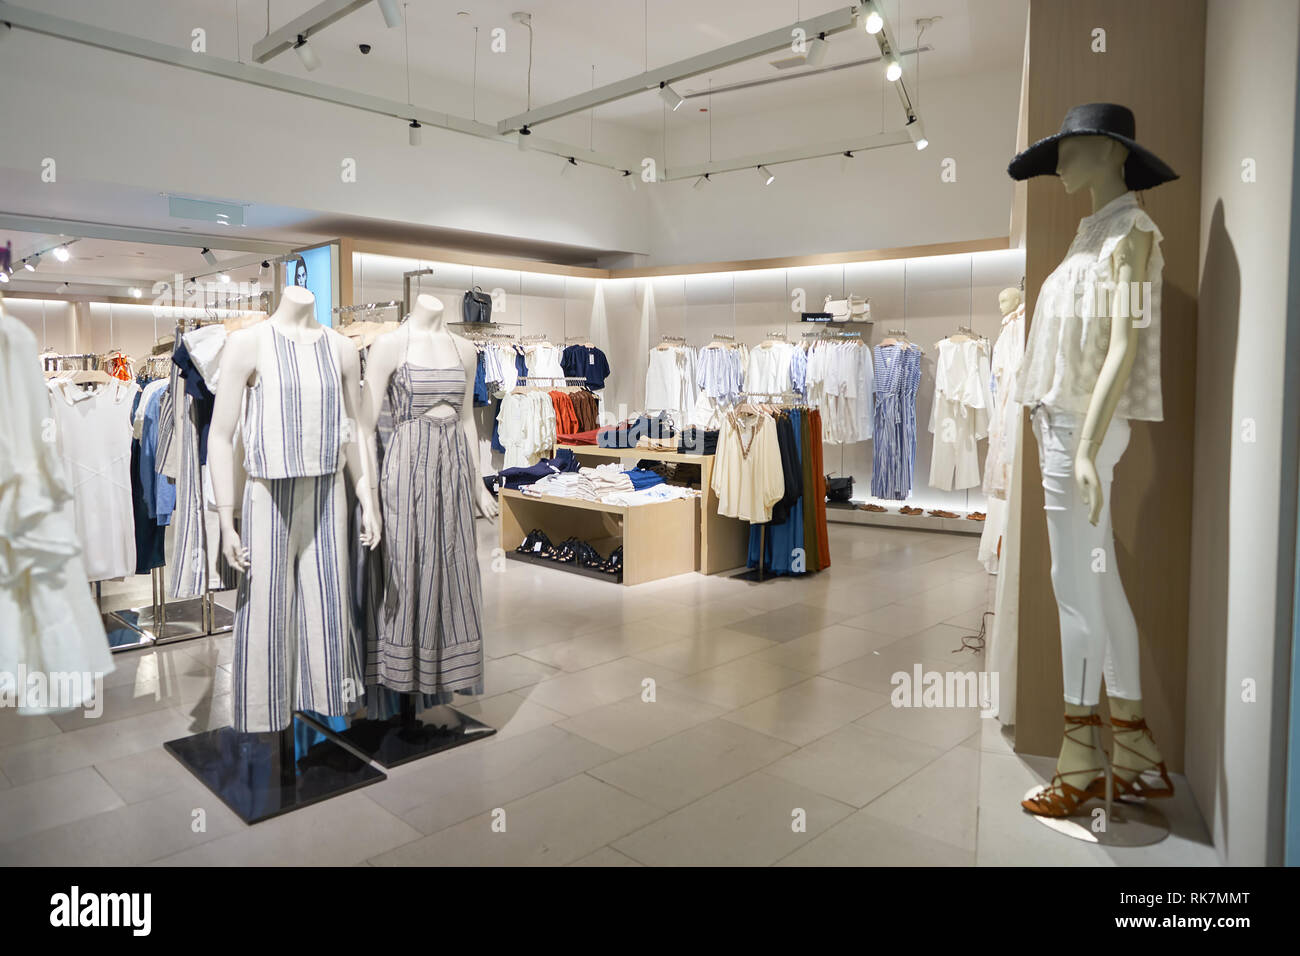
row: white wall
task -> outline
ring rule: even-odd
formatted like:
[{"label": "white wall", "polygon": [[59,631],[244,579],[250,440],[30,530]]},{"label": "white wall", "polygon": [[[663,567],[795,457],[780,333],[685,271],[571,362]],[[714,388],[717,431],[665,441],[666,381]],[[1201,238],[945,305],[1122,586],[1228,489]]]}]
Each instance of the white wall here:
[{"label": "white wall", "polygon": [[[1254,865],[1280,861],[1279,794],[1283,757],[1271,736],[1288,687],[1286,671],[1275,666],[1278,636],[1279,501],[1282,491],[1287,282],[1300,7],[1263,0],[1210,0],[1208,10],[1201,211],[1202,272],[1199,306],[1193,548],[1188,669],[1186,761],[1188,777],[1222,859],[1231,864]],[[1242,182],[1242,160],[1256,161],[1258,181]],[[1257,701],[1243,702],[1243,680],[1256,683]]]},{"label": "white wall", "polygon": [[[646,190],[629,191],[616,173],[586,166],[559,177],[561,159],[426,126],[422,147],[410,148],[403,122],[16,30],[0,55],[0,82],[4,95],[4,136],[0,136],[0,170],[18,188],[0,199],[0,210],[47,214],[61,187],[91,183],[148,191],[157,201],[141,215],[166,216],[165,192],[461,230],[607,250],[641,251],[647,247]],[[586,143],[587,126],[559,123],[546,134]],[[41,183],[41,163],[46,156],[57,160],[58,183]],[[357,182],[341,182],[342,159],[357,160]],[[203,224],[173,221],[171,227],[204,228]],[[596,147],[610,145],[603,131]]]},{"label": "white wall", "polygon": [[[852,160],[835,157],[773,167],[777,180],[766,188],[752,169],[720,174],[697,190],[688,182],[661,183],[651,190],[651,262],[660,265],[886,248],[1008,235],[1013,185],[1005,170],[1014,152],[1020,77],[1020,64],[1008,64],[1002,70],[923,85],[920,106],[931,145],[920,153],[908,144],[858,153]],[[770,111],[759,116],[727,117],[720,100],[713,113],[713,153],[714,159],[755,153],[774,146],[839,140],[857,131],[877,132],[883,127],[879,91],[872,87],[858,99],[823,102],[813,109]],[[669,121],[669,167],[704,163],[708,157],[708,114],[693,113],[689,122]],[[896,94],[889,89],[883,114],[884,129],[900,129],[903,121]],[[945,158],[955,161],[956,182],[942,182],[939,175]]]}]

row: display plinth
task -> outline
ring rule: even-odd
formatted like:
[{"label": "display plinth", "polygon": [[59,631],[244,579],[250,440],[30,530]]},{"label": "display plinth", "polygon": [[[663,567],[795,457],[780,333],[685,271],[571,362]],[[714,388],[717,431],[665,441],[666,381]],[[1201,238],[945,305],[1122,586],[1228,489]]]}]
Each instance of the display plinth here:
[{"label": "display plinth", "polygon": [[166,604],[161,607],[161,614],[155,614],[155,609],[149,605],[131,609],[136,616],[141,629],[158,643],[164,643],[196,637],[232,632],[234,625],[234,612],[214,602],[205,610],[205,598],[195,598]]},{"label": "display plinth", "polygon": [[304,718],[323,733],[357,755],[386,768],[390,768],[443,751],[484,739],[497,733],[495,729],[446,705],[437,705],[416,714],[408,694],[403,701],[402,711],[386,720],[354,719],[345,731],[333,730],[308,718]]},{"label": "display plinth", "polygon": [[[1148,802],[1117,800],[1112,803],[1104,829],[1096,832],[1093,828],[1095,820],[1093,809],[1104,809],[1104,805],[1099,803],[1088,804],[1079,817],[1053,818],[1029,814],[1039,823],[1067,837],[1088,843],[1109,847],[1136,847],[1149,846],[1162,841],[1169,835],[1170,826],[1166,817]],[[1030,789],[1023,799],[1029,799],[1046,789],[1040,785]]]},{"label": "display plinth", "polygon": [[[294,725],[280,733],[238,733],[228,726],[164,743],[164,747],[247,824],[252,824],[338,796],[385,779],[386,775],[331,739],[319,740],[300,757],[295,754]],[[293,715],[295,721],[304,720],[300,714]]]}]

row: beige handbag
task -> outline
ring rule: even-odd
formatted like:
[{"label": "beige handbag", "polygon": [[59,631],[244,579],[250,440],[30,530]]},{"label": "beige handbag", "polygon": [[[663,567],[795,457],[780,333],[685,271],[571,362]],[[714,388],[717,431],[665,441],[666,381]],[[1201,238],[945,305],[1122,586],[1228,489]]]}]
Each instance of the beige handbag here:
[{"label": "beige handbag", "polygon": [[870,308],[869,299],[851,294],[846,298],[837,300],[828,295],[825,300],[824,311],[831,314],[833,322],[862,321],[870,321]]}]

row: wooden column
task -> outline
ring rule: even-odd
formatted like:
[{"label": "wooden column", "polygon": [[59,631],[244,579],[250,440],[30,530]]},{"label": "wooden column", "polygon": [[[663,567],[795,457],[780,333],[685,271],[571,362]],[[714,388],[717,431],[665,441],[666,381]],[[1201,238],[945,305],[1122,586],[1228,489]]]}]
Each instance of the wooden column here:
[{"label": "wooden column", "polygon": [[[1164,422],[1133,424],[1131,441],[1115,472],[1112,507],[1118,565],[1142,639],[1142,682],[1147,718],[1172,770],[1182,767],[1187,650],[1200,183],[1205,26],[1204,0],[1086,0],[1031,0],[1025,98],[1030,143],[1056,131],[1069,107],[1087,102],[1114,102],[1128,106],[1136,115],[1137,139],[1171,165],[1181,178],[1142,194],[1142,202],[1163,233],[1162,364]],[[1024,445],[1016,751],[1054,756],[1060,747],[1063,707],[1058,614],[1053,592],[1036,441],[1029,436]],[[1055,177],[1040,177],[1028,185],[1026,216],[1026,289],[1029,315],[1045,276],[1061,261],[1082,217],[1092,211],[1087,193],[1067,197]],[[1105,52],[1094,52],[1096,30],[1104,30]]]}]

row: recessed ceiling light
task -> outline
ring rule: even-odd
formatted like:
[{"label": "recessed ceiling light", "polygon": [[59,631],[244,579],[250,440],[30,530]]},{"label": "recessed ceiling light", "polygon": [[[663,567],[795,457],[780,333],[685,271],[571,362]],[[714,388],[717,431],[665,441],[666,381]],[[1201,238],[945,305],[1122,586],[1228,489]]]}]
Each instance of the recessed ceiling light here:
[{"label": "recessed ceiling light", "polygon": [[130,295],[134,298],[138,299],[142,297],[143,293],[141,289],[137,287],[132,287],[130,290]]},{"label": "recessed ceiling light", "polygon": [[66,246],[67,245],[60,245],[53,250],[54,257],[60,262],[67,262],[70,258],[70,253]]}]

